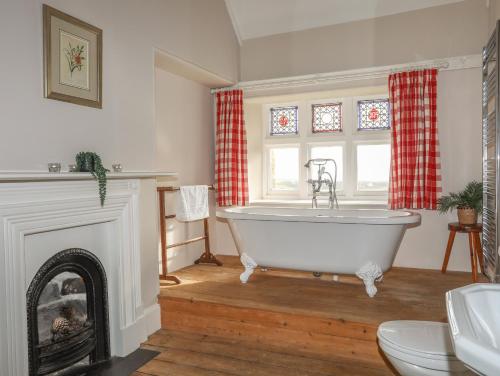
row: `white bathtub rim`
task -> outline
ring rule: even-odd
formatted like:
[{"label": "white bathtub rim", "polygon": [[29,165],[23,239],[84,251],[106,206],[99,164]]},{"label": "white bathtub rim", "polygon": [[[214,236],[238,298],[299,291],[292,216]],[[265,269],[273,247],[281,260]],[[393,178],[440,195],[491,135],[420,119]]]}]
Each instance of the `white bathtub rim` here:
[{"label": "white bathtub rim", "polygon": [[[421,218],[420,214],[404,210],[395,211],[386,209],[340,209],[334,210],[303,208],[277,207],[260,206],[218,208],[215,215],[220,218],[242,220],[276,221],[289,222],[339,223],[346,224],[401,225],[417,225],[421,223]],[[266,213],[252,212],[252,209],[265,210]],[[380,213],[379,216],[368,214],[373,212]],[[273,212],[274,208],[283,212],[281,213]],[[384,216],[383,213],[390,214]],[[287,211],[291,213],[282,213]],[[355,217],[352,213],[356,213]],[[317,213],[313,215],[310,214]]]}]

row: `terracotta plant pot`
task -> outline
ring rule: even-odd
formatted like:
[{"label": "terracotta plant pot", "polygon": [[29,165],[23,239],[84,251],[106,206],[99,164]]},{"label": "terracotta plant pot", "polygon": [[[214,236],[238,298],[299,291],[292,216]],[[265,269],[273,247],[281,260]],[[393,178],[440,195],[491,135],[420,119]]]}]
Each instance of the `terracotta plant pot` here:
[{"label": "terracotta plant pot", "polygon": [[466,207],[464,208],[457,208],[457,212],[458,218],[459,223],[463,225],[472,225],[476,224],[478,219],[478,215],[475,209]]}]

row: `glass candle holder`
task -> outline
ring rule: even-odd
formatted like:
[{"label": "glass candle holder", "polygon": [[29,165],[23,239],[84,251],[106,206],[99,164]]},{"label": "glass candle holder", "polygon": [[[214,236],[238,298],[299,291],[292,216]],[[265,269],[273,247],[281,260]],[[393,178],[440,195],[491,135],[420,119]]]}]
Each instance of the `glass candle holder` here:
[{"label": "glass candle holder", "polygon": [[48,163],[48,171],[52,173],[57,173],[61,172],[61,164],[57,162],[51,162],[53,163]]}]

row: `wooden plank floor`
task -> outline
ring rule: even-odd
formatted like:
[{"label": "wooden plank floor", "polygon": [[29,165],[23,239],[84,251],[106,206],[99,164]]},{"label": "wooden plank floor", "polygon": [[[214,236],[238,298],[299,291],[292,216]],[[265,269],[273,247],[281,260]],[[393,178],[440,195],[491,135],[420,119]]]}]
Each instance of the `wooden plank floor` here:
[{"label": "wooden plank floor", "polygon": [[332,282],[332,274],[323,274],[321,279],[313,277],[311,273],[285,270],[269,270],[264,272],[257,268],[247,284],[240,284],[239,276],[243,268],[236,257],[227,256],[219,257],[225,262],[223,267],[208,265],[191,266],[175,273],[184,283],[177,286],[162,284],[160,291],[160,299],[175,298],[215,303],[246,308],[253,308],[270,311],[319,316],[324,318],[345,320],[377,325],[385,321],[405,319],[441,321],[446,320],[446,311],[444,297],[446,291],[472,283],[471,273],[455,272],[448,272],[444,274],[436,270],[393,268],[385,274],[382,282],[376,284],[379,293],[373,299],[367,296],[361,280],[354,276],[340,276],[339,282]]},{"label": "wooden plank floor", "polygon": [[[470,273],[449,272],[443,276],[440,271],[394,268],[385,275],[383,281],[378,284],[379,292],[375,298],[368,298],[361,281],[352,276],[340,276],[338,281],[332,281],[332,275],[323,274],[321,278],[315,278],[309,273],[285,270],[256,271],[247,284],[241,284],[239,278],[242,268],[236,257],[223,257],[224,267],[201,265],[189,267],[175,274],[184,282],[179,286],[162,284],[159,300],[162,310],[162,330],[150,338],[146,345],[163,352],[157,358],[141,368],[140,372],[151,375],[222,375],[279,375],[283,374],[342,375],[388,375],[393,374],[379,350],[376,340],[376,329],[384,321],[404,319],[446,321],[444,292],[471,283]],[[289,362],[279,363],[279,359],[296,359],[302,361],[302,365],[288,367]],[[256,367],[247,365],[249,359],[246,354],[254,354]],[[304,373],[308,363],[318,365],[311,368],[309,373]],[[289,368],[303,371],[293,373]]]},{"label": "wooden plank floor", "polygon": [[228,375],[283,376],[324,376],[335,375],[374,376],[393,375],[389,370],[379,369],[355,360],[350,361],[332,356],[328,359],[323,359],[304,355],[278,347],[261,344],[252,344],[243,340],[164,330],[163,329],[150,337],[143,347],[144,348],[161,352],[161,354],[135,372],[133,376],[143,376],[147,375],[160,376],[166,375],[179,376],[224,376]]}]

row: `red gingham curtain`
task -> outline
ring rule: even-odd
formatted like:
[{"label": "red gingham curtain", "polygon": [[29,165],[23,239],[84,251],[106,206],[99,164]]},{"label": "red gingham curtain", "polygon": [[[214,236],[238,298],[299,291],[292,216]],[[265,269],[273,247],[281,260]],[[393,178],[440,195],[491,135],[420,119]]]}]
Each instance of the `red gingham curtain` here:
[{"label": "red gingham curtain", "polygon": [[216,143],[215,182],[217,193],[217,204],[220,206],[234,206],[232,205],[244,206],[248,204],[247,161],[247,149],[246,132],[244,123],[243,108],[243,94],[242,90],[232,90],[217,93],[217,120]]},{"label": "red gingham curtain", "polygon": [[437,89],[437,69],[427,69],[417,71],[396,73],[389,76],[389,97],[391,109],[392,121],[391,175],[389,189],[389,208],[394,209],[406,208],[415,209],[436,209],[441,190],[440,159],[436,111]]}]

